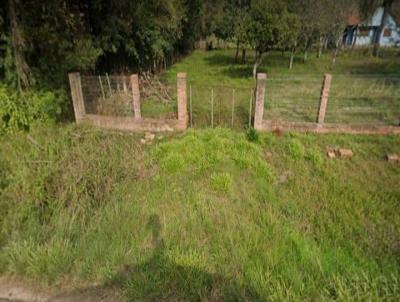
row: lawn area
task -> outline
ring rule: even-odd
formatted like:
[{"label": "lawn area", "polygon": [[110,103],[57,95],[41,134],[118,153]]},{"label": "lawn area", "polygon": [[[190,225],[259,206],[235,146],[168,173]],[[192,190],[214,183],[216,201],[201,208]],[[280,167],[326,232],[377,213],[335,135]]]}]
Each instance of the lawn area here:
[{"label": "lawn area", "polygon": [[[265,110],[265,119],[314,122],[317,116],[322,79],[325,73],[334,74],[327,111],[326,122],[357,124],[373,124],[398,125],[400,116],[400,57],[399,50],[383,50],[383,58],[375,58],[367,54],[365,50],[349,51],[340,54],[333,69],[331,65],[332,57],[328,52],[318,59],[314,54],[310,54],[309,58],[304,64],[300,56],[296,57],[293,69],[288,70],[289,53],[271,52],[266,55],[259,70],[268,74]],[[187,72],[189,84],[192,90],[193,123],[194,127],[211,126],[211,93],[214,97],[213,110],[213,125],[230,126],[232,113],[232,96],[235,92],[234,115],[234,128],[241,129],[248,123],[249,115],[250,101],[255,82],[252,78],[252,53],[248,54],[247,64],[234,64],[234,50],[215,50],[210,52],[196,51],[168,69],[163,78],[170,85],[175,85],[177,72]],[[144,102],[144,115],[152,116],[158,112],[171,112],[175,109],[172,104],[157,105],[154,103]]]},{"label": "lawn area", "polygon": [[[400,165],[387,162],[383,157],[388,153],[400,153],[400,138],[395,136],[380,136],[263,134],[254,143],[247,140],[245,134],[222,128],[190,131],[184,134],[165,135],[150,145],[141,145],[137,134],[102,131],[90,128],[68,125],[61,127],[34,128],[31,132],[0,137],[0,273],[30,280],[42,286],[75,286],[93,283],[117,288],[126,300],[209,301],[234,300],[318,300],[398,301],[400,297],[400,211]],[[324,155],[329,147],[351,148],[355,155],[350,159],[329,159]]]}]

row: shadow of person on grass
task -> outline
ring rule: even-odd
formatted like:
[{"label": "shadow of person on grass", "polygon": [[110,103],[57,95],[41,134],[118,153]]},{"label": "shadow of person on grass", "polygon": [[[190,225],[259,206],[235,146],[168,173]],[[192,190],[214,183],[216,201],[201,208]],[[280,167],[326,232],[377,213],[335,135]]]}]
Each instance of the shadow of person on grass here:
[{"label": "shadow of person on grass", "polygon": [[121,286],[128,300],[133,301],[200,301],[200,300],[215,301],[227,300],[232,301],[255,301],[260,300],[255,291],[238,285],[236,281],[227,279],[222,276],[203,271],[196,267],[179,265],[170,260],[166,253],[164,240],[160,238],[161,228],[159,217],[153,214],[148,221],[148,226],[152,233],[152,241],[154,249],[150,258],[145,262],[135,266],[127,266],[113,278],[112,283],[117,286]]}]

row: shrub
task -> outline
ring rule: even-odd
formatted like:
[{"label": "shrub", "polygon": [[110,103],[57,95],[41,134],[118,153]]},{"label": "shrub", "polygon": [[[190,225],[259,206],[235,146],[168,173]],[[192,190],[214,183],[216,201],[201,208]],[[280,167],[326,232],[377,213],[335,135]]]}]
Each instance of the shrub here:
[{"label": "shrub", "polygon": [[12,133],[18,130],[28,130],[35,122],[45,122],[45,123],[58,121],[64,116],[67,111],[67,98],[65,93],[61,90],[57,90],[53,92],[43,90],[33,91],[29,91],[19,94],[11,91],[4,86],[0,84],[0,134],[8,133]]},{"label": "shrub", "polygon": [[289,142],[288,146],[288,150],[289,154],[293,159],[298,160],[304,158],[305,154],[305,149],[302,143],[297,139],[293,139]]},{"label": "shrub", "polygon": [[212,188],[216,191],[225,192],[229,192],[230,189],[232,185],[232,176],[228,173],[224,172],[226,173],[213,173],[211,176],[211,184]]},{"label": "shrub", "polygon": [[258,142],[259,140],[259,136],[257,132],[253,127],[248,127],[247,125],[246,130],[246,135],[247,139],[251,142]]},{"label": "shrub", "polygon": [[308,149],[305,155],[305,158],[310,161],[317,167],[321,167],[323,163],[323,158],[319,150],[315,149],[310,149],[309,151]]}]

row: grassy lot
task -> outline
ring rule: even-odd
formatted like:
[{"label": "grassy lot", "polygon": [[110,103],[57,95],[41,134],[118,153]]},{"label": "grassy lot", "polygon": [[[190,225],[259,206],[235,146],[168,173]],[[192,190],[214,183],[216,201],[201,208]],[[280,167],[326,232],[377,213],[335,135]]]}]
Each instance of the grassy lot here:
[{"label": "grassy lot", "polygon": [[[272,52],[267,54],[259,71],[268,73],[265,118],[312,122],[316,120],[322,79],[325,73],[333,73],[333,79],[327,113],[326,121],[359,124],[367,123],[393,125],[399,123],[400,113],[400,55],[398,50],[383,50],[383,58],[373,58],[364,50],[341,52],[333,69],[331,65],[332,56],[329,52],[318,59],[313,53],[304,64],[300,57],[296,58],[293,70],[288,70],[289,53],[283,55],[279,52]],[[235,128],[242,128],[248,121],[249,116],[250,100],[255,83],[252,77],[252,53],[248,54],[247,64],[234,64],[234,50],[216,50],[211,52],[196,51],[169,69],[163,77],[169,85],[175,85],[177,72],[187,72],[192,91],[193,113],[193,123],[195,127],[211,126],[211,89],[214,95],[214,125],[227,126],[231,124],[232,95],[235,88],[234,121]],[[152,116],[174,111],[174,104],[157,105],[153,102],[144,102],[143,115]]]},{"label": "grassy lot", "polygon": [[[261,135],[257,142],[249,142],[243,134],[224,129],[201,130],[159,139],[149,146],[138,144],[139,136],[72,126],[35,129],[27,133],[0,138],[0,274],[10,274],[46,285],[98,283],[117,287],[127,300],[301,300],[400,300],[400,211],[400,165],[385,162],[384,155],[390,152],[400,153],[400,138],[392,136],[300,135]],[[349,147],[355,152],[354,158],[328,160],[324,154],[329,147]]]}]

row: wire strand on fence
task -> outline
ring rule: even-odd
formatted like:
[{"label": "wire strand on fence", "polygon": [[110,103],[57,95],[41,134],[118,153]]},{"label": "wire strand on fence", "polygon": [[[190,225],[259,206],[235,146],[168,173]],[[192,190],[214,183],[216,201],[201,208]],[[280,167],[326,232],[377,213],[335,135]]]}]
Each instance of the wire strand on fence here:
[{"label": "wire strand on fence", "polygon": [[193,128],[193,118],[192,103],[192,87],[190,84],[189,89],[189,98],[190,114],[190,127]]},{"label": "wire strand on fence", "polygon": [[212,87],[211,92],[211,128],[213,128],[213,123],[214,125],[213,118],[213,114],[214,116],[213,112],[214,108],[213,109],[214,105],[214,91]]},{"label": "wire strand on fence", "polygon": [[251,127],[251,123],[252,109],[253,94],[253,90],[251,90],[250,102],[249,115],[249,128]]},{"label": "wire strand on fence", "polygon": [[233,89],[232,92],[232,108],[231,113],[232,111],[231,118],[231,126],[233,129],[234,123],[234,114],[235,98],[235,89]]},{"label": "wire strand on fence", "polygon": [[109,73],[106,73],[106,77],[108,85],[110,96],[112,96],[112,91],[110,81],[108,74]]},{"label": "wire strand on fence", "polygon": [[103,100],[104,101],[105,100],[105,96],[104,89],[102,83],[101,76],[100,75],[98,76],[101,89]]}]

